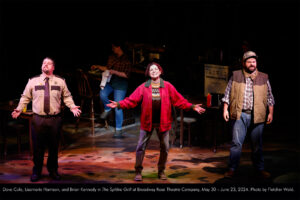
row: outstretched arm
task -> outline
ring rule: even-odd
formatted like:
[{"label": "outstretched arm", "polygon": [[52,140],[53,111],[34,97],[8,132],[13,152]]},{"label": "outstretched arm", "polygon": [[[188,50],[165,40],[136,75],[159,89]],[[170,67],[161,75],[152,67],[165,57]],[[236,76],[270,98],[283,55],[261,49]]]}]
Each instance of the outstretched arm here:
[{"label": "outstretched arm", "polygon": [[92,65],[91,68],[91,70],[100,69],[98,70],[104,71],[108,69],[108,67],[107,66],[97,65]]},{"label": "outstretched arm", "polygon": [[127,78],[128,78],[128,77],[125,72],[122,72],[111,69],[112,70],[108,70],[111,72],[109,73],[113,75],[114,74],[120,77]]},{"label": "outstretched arm", "polygon": [[[117,102],[115,103],[117,103],[117,107],[120,108],[124,109],[128,109],[136,107],[142,99],[143,97],[143,85],[140,85],[130,96],[125,98],[124,100]],[[114,103],[113,105],[115,105]]]},{"label": "outstretched arm", "polygon": [[205,109],[201,107],[202,105],[203,104],[198,104],[194,105],[192,104],[179,93],[173,85],[169,84],[169,92],[171,99],[172,104],[176,107],[180,109],[188,110],[192,108],[192,109],[200,114],[204,113],[205,111]]}]

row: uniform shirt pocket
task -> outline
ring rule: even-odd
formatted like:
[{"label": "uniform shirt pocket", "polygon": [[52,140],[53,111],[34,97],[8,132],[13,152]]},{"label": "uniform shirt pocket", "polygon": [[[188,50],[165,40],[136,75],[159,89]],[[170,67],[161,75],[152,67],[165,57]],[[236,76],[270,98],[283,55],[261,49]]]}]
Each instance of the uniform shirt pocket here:
[{"label": "uniform shirt pocket", "polygon": [[45,86],[43,85],[36,85],[34,89],[34,95],[37,96],[43,96],[44,94]]},{"label": "uniform shirt pocket", "polygon": [[56,85],[52,86],[51,85],[51,90],[53,90],[60,91],[60,89],[61,91],[60,86],[54,86]]}]

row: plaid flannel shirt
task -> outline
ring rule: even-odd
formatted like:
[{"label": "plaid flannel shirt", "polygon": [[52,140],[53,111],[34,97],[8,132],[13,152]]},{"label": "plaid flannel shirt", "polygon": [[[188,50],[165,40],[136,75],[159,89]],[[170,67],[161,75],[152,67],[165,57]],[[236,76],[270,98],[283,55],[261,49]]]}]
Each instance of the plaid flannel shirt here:
[{"label": "plaid flannel shirt", "polygon": [[114,54],[109,56],[107,63],[108,68],[111,69],[121,72],[124,72],[127,76],[129,78],[131,70],[131,63],[128,58],[128,56],[124,54],[120,57],[118,57]]},{"label": "plaid flannel shirt", "polygon": [[[249,76],[247,79],[246,77],[246,82],[244,94],[243,105],[243,110],[252,110],[253,108],[253,82]],[[231,77],[227,85],[224,96],[222,99],[222,102],[224,102],[228,104],[229,106],[230,102],[229,101],[230,93],[232,85],[232,77]],[[276,104],[275,103],[274,97],[272,93],[271,86],[268,79],[267,84],[268,89],[267,98],[267,102],[268,106],[272,106]]]}]

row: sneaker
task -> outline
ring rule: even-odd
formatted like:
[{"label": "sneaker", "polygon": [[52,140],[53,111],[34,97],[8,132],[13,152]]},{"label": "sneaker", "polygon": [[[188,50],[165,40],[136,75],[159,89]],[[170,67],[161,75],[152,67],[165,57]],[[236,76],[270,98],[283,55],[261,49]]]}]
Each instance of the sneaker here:
[{"label": "sneaker", "polygon": [[105,111],[101,113],[100,118],[101,119],[106,120],[110,112],[110,111],[107,112]]},{"label": "sneaker", "polygon": [[123,134],[122,130],[118,130],[114,133],[113,138],[116,138],[121,139],[125,137],[121,134]]},{"label": "sneaker", "polygon": [[162,180],[167,180],[167,176],[165,175],[164,171],[158,173],[158,178]]},{"label": "sneaker", "polygon": [[227,178],[230,178],[234,177],[235,173],[234,170],[231,169],[228,171],[223,175]]},{"label": "sneaker", "polygon": [[135,177],[134,180],[137,181],[142,181],[142,176],[140,172],[137,172]]},{"label": "sneaker", "polygon": [[271,174],[268,172],[264,170],[258,170],[260,171],[256,171],[256,173],[260,178],[267,179],[271,177]]}]

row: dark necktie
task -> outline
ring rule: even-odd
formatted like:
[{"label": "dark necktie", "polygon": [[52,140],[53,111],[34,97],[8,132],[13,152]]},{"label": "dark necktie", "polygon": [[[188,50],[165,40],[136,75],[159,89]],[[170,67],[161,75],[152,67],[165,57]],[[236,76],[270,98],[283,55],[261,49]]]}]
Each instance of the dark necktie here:
[{"label": "dark necktie", "polygon": [[49,114],[50,110],[50,100],[49,85],[49,79],[50,78],[46,77],[45,87],[44,96],[44,112],[48,114]]}]

